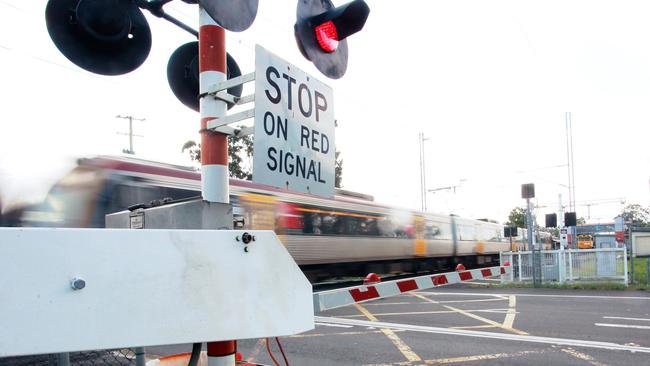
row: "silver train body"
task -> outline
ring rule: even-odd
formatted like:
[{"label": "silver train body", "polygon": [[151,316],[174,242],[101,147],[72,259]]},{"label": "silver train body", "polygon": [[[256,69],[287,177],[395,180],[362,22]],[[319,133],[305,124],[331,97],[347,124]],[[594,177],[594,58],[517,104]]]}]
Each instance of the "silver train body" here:
[{"label": "silver train body", "polygon": [[[447,268],[460,261],[467,266],[481,265],[498,261],[498,252],[521,246],[526,232],[522,229],[513,242],[503,236],[503,226],[497,223],[445,215],[421,212],[378,204],[369,196],[338,190],[333,200],[286,191],[245,181],[230,179],[231,202],[235,213],[235,228],[274,229],[297,263],[306,270],[314,273],[347,274],[351,273],[415,271]],[[31,226],[103,227],[105,214],[121,211],[137,203],[144,203],[163,198],[182,199],[200,195],[200,173],[190,168],[124,157],[96,157],[79,160],[77,166],[52,187],[44,203],[24,208],[21,214],[21,225]]]}]

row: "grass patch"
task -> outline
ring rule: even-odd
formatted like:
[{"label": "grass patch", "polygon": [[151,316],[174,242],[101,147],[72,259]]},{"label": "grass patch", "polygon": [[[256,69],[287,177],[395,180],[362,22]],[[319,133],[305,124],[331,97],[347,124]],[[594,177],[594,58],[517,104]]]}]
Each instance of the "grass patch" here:
[{"label": "grass patch", "polygon": [[[650,287],[646,284],[638,284],[626,286],[622,283],[600,282],[567,282],[565,283],[545,283],[541,284],[540,288],[559,289],[569,289],[592,290],[629,290],[650,291]],[[531,282],[512,282],[514,283],[498,284],[490,284],[486,287],[496,288],[534,288],[533,283]],[[487,286],[480,286],[485,287]]]},{"label": "grass patch", "polygon": [[631,270],[633,269],[629,266],[630,274],[630,281],[635,285],[645,285],[645,287],[648,287],[650,280],[648,272],[648,262],[649,258],[634,258],[634,279],[632,282]]}]

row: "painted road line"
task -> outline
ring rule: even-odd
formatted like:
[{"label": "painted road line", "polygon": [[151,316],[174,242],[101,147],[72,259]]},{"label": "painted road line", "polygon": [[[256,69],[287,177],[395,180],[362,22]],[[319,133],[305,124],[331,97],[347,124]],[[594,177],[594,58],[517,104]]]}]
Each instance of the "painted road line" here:
[{"label": "painted road line", "polygon": [[502,327],[505,329],[513,329],[514,322],[516,314],[516,297],[510,294],[509,299],[509,308],[504,320]]},{"label": "painted road line", "polygon": [[[390,316],[413,315],[440,314],[448,314],[457,313],[457,310],[441,310],[437,311],[425,311],[403,312],[381,313],[374,313],[375,316]],[[508,310],[507,308],[503,309],[488,309],[468,310],[464,310],[465,312],[472,313],[483,313],[481,312],[490,313],[497,313],[506,314]],[[357,318],[364,317],[366,315],[354,314],[352,315],[342,315],[336,317],[345,318]]]},{"label": "painted road line", "polygon": [[[544,351],[520,351],[522,352],[510,353],[511,354],[506,353],[486,354],[482,355],[468,356],[450,358],[446,358],[427,360],[422,361],[427,365],[449,364],[488,360],[495,360],[505,358],[510,358],[519,357],[531,354],[537,354],[544,353]],[[396,362],[398,363],[376,364],[367,364],[363,366],[410,366],[411,362]]]},{"label": "painted road line", "polygon": [[644,318],[637,318],[619,317],[607,316],[603,316],[604,319],[617,319],[622,320],[641,321],[649,321],[650,323],[650,319]]},{"label": "painted road line", "polygon": [[363,320],[321,317],[316,315],[315,320],[319,321],[360,326],[386,328],[396,330],[404,330],[424,333],[461,336],[492,339],[524,342],[568,346],[627,351],[633,352],[650,353],[650,347],[644,347],[618,344],[609,342],[594,341],[562,338],[558,338],[511,334],[447,328],[423,326],[382,322],[375,322]]},{"label": "painted road line", "polygon": [[322,326],[332,327],[345,328],[351,328],[354,326],[336,324],[325,323],[315,322],[315,325]]},{"label": "painted road line", "polygon": [[506,299],[498,298],[494,298],[493,299],[489,299],[469,300],[458,300],[440,301],[436,302],[440,304],[455,303],[463,303],[482,302],[490,302],[508,300]]},{"label": "painted road line", "polygon": [[[379,327],[381,332],[384,333],[387,337],[398,349],[409,362],[418,362],[422,360],[416,353],[412,351],[410,347],[401,340],[395,333],[392,329],[388,328]],[[354,304],[355,307],[368,318],[371,322],[378,322],[377,318],[360,304]],[[369,325],[374,327],[376,325]]]},{"label": "painted road line", "polygon": [[474,326],[466,326],[450,327],[448,328],[455,329],[475,329],[494,328],[498,328],[497,326],[493,325],[478,325]]},{"label": "painted road line", "polygon": [[[380,330],[367,330],[365,331],[352,331],[348,332],[328,333],[312,333],[300,334],[288,336],[282,338],[305,338],[316,337],[335,336],[364,335],[371,334],[384,333]],[[393,330],[394,333],[405,332],[402,330]]]},{"label": "painted road line", "polygon": [[588,355],[570,348],[565,348],[560,350],[576,358],[584,361],[594,366],[607,366],[607,365],[596,361],[594,358]]},{"label": "painted road line", "polygon": [[650,326],[632,325],[615,324],[601,323],[596,323],[593,325],[603,327],[624,328],[637,329],[647,330],[650,330]]},{"label": "painted road line", "polygon": [[514,295],[518,297],[543,297],[566,298],[602,299],[619,300],[621,299],[630,300],[641,300],[650,301],[650,297],[632,296],[610,296],[588,295],[563,295],[541,294],[491,294],[471,292],[437,292],[419,291],[414,293],[420,294],[425,296],[448,295],[455,295],[478,296],[506,296]]},{"label": "painted road line", "polygon": [[[480,321],[487,324],[492,325],[517,334],[522,335],[527,335],[528,333],[511,327],[507,328],[503,324],[484,318],[480,316],[466,311],[461,309],[456,308],[446,305],[440,305],[448,309],[456,312],[466,316]],[[418,293],[413,293],[412,295],[422,299],[429,302],[436,303],[436,301],[423,296],[416,294]],[[514,313],[513,317],[512,321],[514,322]]]}]

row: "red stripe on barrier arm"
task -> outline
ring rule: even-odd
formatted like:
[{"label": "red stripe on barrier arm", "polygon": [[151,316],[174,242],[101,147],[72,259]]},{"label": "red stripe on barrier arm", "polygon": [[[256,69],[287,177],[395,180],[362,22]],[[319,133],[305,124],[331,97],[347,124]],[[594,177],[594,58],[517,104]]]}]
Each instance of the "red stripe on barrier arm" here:
[{"label": "red stripe on barrier arm", "polygon": [[359,289],[353,289],[349,290],[349,292],[353,298],[355,302],[358,302],[367,300],[380,297],[375,287],[374,286],[370,286],[368,287],[367,287],[366,291],[362,291]]},{"label": "red stripe on barrier arm", "polygon": [[460,272],[459,275],[461,281],[468,281],[473,279],[473,277],[470,271],[466,271],[464,272]]},{"label": "red stripe on barrier arm", "polygon": [[415,280],[404,280],[406,281],[401,281],[397,282],[397,285],[401,293],[402,292],[406,292],[418,289],[418,288],[417,284]]},{"label": "red stripe on barrier arm", "polygon": [[491,269],[482,269],[481,272],[482,276],[485,277],[490,277],[492,276],[492,272]]},{"label": "red stripe on barrier arm", "polygon": [[506,271],[504,267],[500,267],[500,273],[502,274],[506,274]]},{"label": "red stripe on barrier arm", "polygon": [[436,276],[432,276],[431,278],[434,286],[438,286],[443,285],[448,283],[448,281],[446,275],[438,275]]}]

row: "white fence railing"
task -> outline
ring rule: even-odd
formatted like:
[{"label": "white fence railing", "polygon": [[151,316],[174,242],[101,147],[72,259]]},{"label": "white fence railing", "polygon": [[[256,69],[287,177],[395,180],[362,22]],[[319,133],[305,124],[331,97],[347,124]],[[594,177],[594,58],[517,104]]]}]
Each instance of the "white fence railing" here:
[{"label": "white fence railing", "polygon": [[[544,250],[540,252],[541,258],[541,282],[559,282],[557,283],[584,281],[588,282],[603,281],[621,282],[627,285],[628,281],[627,272],[627,253],[625,248],[608,248],[600,249]],[[508,262],[513,267],[509,275],[501,276],[504,282],[533,281],[533,251],[520,251],[518,252],[504,252],[500,254],[502,264]]]}]

